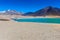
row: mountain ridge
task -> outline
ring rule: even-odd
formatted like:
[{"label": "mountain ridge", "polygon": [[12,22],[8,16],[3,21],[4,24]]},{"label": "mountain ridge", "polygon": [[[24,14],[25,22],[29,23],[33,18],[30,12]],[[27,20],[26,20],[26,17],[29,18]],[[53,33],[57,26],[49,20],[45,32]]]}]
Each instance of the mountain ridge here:
[{"label": "mountain ridge", "polygon": [[53,6],[48,6],[46,7],[41,9],[34,12],[29,12],[25,13],[19,12],[15,10],[12,10],[8,9],[10,10],[0,11],[0,15],[15,15],[28,16],[52,16],[50,15],[55,16],[60,16],[60,8],[52,7]]},{"label": "mountain ridge", "polygon": [[53,6],[49,6],[44,8],[43,8],[39,10],[38,10],[35,12],[29,13],[28,11],[28,15],[24,14],[26,16],[50,16],[48,15],[56,16],[60,16],[60,8],[52,7]]},{"label": "mountain ridge", "polygon": [[14,10],[7,10],[3,11],[0,11],[0,15],[21,15],[23,13],[19,12],[18,12]]}]

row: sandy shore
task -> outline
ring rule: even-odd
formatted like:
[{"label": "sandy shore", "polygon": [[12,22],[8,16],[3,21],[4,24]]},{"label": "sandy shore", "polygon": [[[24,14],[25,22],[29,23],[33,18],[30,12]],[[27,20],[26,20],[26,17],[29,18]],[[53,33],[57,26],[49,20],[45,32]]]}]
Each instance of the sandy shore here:
[{"label": "sandy shore", "polygon": [[0,21],[0,40],[60,40],[60,24],[46,24],[44,23],[45,24],[41,23],[27,23],[23,22],[17,23],[19,22],[6,21]]}]

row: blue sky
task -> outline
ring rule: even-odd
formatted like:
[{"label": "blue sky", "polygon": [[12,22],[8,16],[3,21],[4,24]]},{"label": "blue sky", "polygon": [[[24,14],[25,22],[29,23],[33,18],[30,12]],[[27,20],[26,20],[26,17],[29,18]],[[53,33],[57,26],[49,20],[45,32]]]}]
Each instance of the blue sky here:
[{"label": "blue sky", "polygon": [[60,8],[60,0],[0,0],[0,11],[11,9],[12,10],[16,10],[22,12],[33,12],[40,9],[45,7],[48,6],[52,6]]}]

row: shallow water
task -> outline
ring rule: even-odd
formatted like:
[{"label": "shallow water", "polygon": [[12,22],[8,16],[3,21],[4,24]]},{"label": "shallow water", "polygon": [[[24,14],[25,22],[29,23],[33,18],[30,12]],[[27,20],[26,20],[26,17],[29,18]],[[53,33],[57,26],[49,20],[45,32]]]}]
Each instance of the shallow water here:
[{"label": "shallow water", "polygon": [[60,23],[60,18],[24,18],[20,19],[12,19],[18,22],[33,22],[44,23]]}]

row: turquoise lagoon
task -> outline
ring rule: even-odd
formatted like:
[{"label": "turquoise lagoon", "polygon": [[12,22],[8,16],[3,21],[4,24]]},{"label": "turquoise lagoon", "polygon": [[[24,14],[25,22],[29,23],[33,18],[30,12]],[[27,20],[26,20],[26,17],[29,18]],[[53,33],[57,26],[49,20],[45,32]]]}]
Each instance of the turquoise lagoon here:
[{"label": "turquoise lagoon", "polygon": [[13,19],[14,21],[21,22],[32,22],[43,23],[59,23],[60,25],[60,18],[24,18],[16,19],[17,18]]}]

